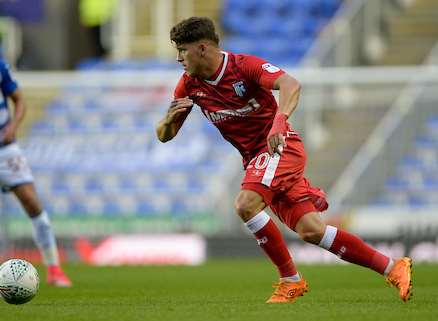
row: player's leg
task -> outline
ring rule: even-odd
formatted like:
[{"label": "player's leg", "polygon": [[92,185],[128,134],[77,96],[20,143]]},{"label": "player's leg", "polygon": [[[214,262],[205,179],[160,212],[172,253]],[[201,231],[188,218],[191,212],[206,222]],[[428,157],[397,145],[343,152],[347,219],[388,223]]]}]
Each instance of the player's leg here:
[{"label": "player's leg", "polygon": [[304,241],[317,245],[333,253],[345,261],[367,267],[387,277],[388,281],[398,287],[401,299],[405,301],[409,300],[411,293],[411,259],[405,258],[394,260],[378,251],[353,234],[333,226],[327,225],[323,222],[318,212],[314,211],[301,216],[297,221],[296,226],[292,227]]},{"label": "player's leg", "polygon": [[33,229],[33,238],[42,255],[44,263],[47,265],[59,265],[58,251],[57,250],[55,239],[47,212],[43,210],[37,197],[34,187],[32,183],[26,183],[11,188],[11,190],[15,195],[31,220]]},{"label": "player's leg", "polygon": [[235,202],[236,211],[239,216],[245,223],[248,229],[254,234],[258,244],[276,266],[280,275],[280,281],[273,296],[267,301],[268,303],[287,302],[292,302],[305,291],[307,290],[307,284],[301,278],[297,271],[282,235],[276,224],[264,210],[266,205],[261,195],[255,191],[242,189],[238,195]]},{"label": "player's leg", "polygon": [[261,195],[251,190],[242,190],[238,195],[235,202],[236,211],[247,227],[255,236],[257,242],[277,267],[281,278],[295,278],[299,276],[293,263],[285,242],[280,231],[275,223],[265,211],[263,211],[265,204]]},{"label": "player's leg", "polygon": [[43,210],[36,193],[33,183],[33,176],[25,158],[17,143],[13,143],[1,148],[0,153],[0,182],[3,187],[13,192],[20,202],[26,212],[31,219],[32,223],[34,240],[42,255],[44,262],[48,267],[48,282],[60,286],[70,286],[71,283],[61,270],[59,266],[58,252],[55,239],[47,213]]},{"label": "player's leg", "polygon": [[383,275],[386,275],[393,264],[392,260],[368,245],[358,237],[350,233],[337,228],[333,226],[326,225],[322,220],[319,212],[310,212],[300,218],[296,225],[295,230],[304,241],[317,245],[333,253],[342,259],[346,261],[370,268]]},{"label": "player's leg", "polygon": [[60,267],[58,251],[54,234],[47,211],[43,210],[34,187],[33,183],[24,183],[11,188],[11,191],[14,193],[28,215],[31,219],[33,230],[33,237],[36,244],[41,253],[44,262],[48,269],[47,282],[52,285],[68,287],[71,286],[71,282],[64,273]]}]

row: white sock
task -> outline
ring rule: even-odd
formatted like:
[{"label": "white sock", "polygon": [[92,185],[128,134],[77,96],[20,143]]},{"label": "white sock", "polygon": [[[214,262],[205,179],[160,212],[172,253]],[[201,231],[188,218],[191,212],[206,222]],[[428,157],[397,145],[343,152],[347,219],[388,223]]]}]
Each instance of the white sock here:
[{"label": "white sock", "polygon": [[299,273],[297,272],[295,275],[287,277],[280,278],[280,281],[295,282],[297,282],[301,280],[301,277]]},{"label": "white sock", "polygon": [[394,266],[394,261],[391,257],[390,260],[391,261],[389,261],[387,266],[384,271],[384,276],[388,276],[389,272],[391,271]]},{"label": "white sock", "polygon": [[326,228],[325,232],[323,236],[323,237],[318,245],[318,246],[327,250],[331,250],[330,249],[336,237],[337,232],[337,228],[333,226],[327,225]]},{"label": "white sock", "polygon": [[32,217],[33,233],[33,237],[36,244],[41,253],[45,265],[59,265],[59,260],[57,247],[55,238],[47,212],[43,211],[41,214],[33,218]]},{"label": "white sock", "polygon": [[245,224],[250,231],[254,234],[260,230],[269,222],[270,218],[270,216],[263,210],[257,214],[245,223]]}]

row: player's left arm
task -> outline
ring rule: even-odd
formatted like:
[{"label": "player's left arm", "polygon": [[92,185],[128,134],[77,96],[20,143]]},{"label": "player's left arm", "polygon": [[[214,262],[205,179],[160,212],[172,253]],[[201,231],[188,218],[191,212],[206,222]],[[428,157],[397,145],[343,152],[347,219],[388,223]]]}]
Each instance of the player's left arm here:
[{"label": "player's left arm", "polygon": [[300,83],[294,78],[288,74],[284,73],[275,80],[272,89],[279,90],[279,108],[277,113],[285,114],[288,118],[292,114],[297,107],[300,95],[301,87]]},{"label": "player's left arm", "polygon": [[272,156],[275,153],[281,154],[282,148],[285,142],[283,137],[286,133],[289,127],[287,121],[289,117],[297,107],[301,88],[299,82],[294,78],[278,67],[269,63],[262,59],[251,55],[242,55],[238,57],[238,63],[241,69],[248,79],[252,79],[261,87],[271,90],[279,90],[279,108],[274,118],[273,124],[267,138],[267,143],[269,152]]},{"label": "player's left arm", "polygon": [[294,111],[297,108],[301,89],[300,83],[294,78],[286,73],[284,73],[276,79],[273,84],[272,89],[279,90],[279,108],[274,118],[273,124],[267,138],[268,149],[270,154],[278,153],[281,154],[282,147],[285,144],[283,135],[288,129],[287,121],[289,117]]},{"label": "player's left arm", "polygon": [[8,97],[13,101],[14,111],[7,126],[5,127],[4,132],[4,139],[5,143],[9,143],[15,140],[17,130],[21,123],[25,115],[26,108],[24,98],[21,90],[17,88],[11,93]]}]

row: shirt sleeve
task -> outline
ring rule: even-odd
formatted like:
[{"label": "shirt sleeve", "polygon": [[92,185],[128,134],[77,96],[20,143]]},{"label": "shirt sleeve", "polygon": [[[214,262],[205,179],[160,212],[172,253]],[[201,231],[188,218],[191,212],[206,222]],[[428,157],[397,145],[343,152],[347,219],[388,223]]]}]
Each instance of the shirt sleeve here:
[{"label": "shirt sleeve", "polygon": [[186,96],[188,95],[185,86],[185,79],[184,75],[182,75],[177,84],[175,88],[173,96],[174,96],[174,99],[187,97]]},{"label": "shirt sleeve", "polygon": [[241,55],[238,60],[238,64],[241,70],[245,76],[259,84],[261,86],[268,89],[273,89],[273,86],[276,79],[285,73],[282,69],[262,59],[255,56],[247,55]]},{"label": "shirt sleeve", "polygon": [[0,63],[1,73],[1,88],[3,93],[7,96],[11,95],[18,87],[18,86],[17,82],[12,79],[9,67],[10,66],[6,63],[2,62]]}]

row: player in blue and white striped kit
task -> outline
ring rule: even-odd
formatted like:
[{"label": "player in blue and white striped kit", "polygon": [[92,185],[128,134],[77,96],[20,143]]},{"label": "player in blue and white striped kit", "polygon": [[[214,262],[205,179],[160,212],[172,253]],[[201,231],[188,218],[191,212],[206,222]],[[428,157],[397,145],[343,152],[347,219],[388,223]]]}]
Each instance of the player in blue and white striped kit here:
[{"label": "player in blue and white striped kit", "polygon": [[[33,238],[42,255],[44,262],[47,267],[47,283],[53,285],[63,287],[70,287],[72,284],[60,267],[57,245],[47,212],[42,207],[35,190],[34,186],[32,173],[22,152],[15,140],[17,129],[24,117],[25,111],[25,106],[22,93],[18,86],[17,82],[12,79],[9,65],[4,61],[0,59],[0,85],[1,89],[0,104],[0,186],[3,191],[9,191],[13,192],[32,221],[33,231]],[[14,110],[13,114],[9,111],[8,104],[9,98],[13,102]]]}]

